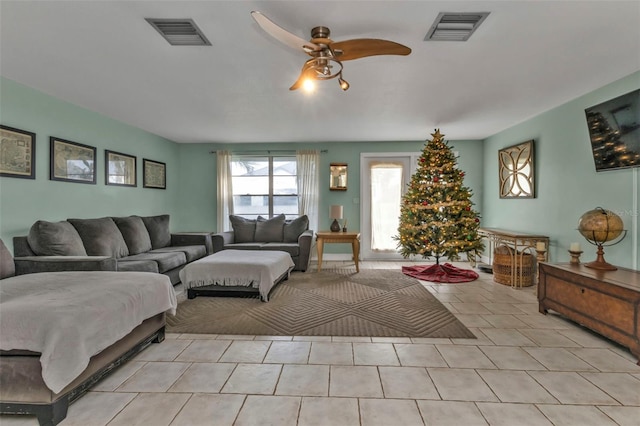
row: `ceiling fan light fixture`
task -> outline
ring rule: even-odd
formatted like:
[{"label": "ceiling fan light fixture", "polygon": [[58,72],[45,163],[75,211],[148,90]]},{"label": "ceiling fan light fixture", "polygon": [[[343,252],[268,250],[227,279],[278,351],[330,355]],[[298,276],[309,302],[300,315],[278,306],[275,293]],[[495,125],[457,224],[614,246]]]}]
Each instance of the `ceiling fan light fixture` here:
[{"label": "ceiling fan light fixture", "polygon": [[347,91],[350,87],[350,85],[347,81],[342,78],[342,75],[340,75],[339,79],[338,79],[340,87],[343,91]]},{"label": "ceiling fan light fixture", "polygon": [[310,78],[306,78],[308,79],[305,79],[302,85],[303,90],[307,93],[311,93],[315,92],[316,88],[316,81]]},{"label": "ceiling fan light fixture", "polygon": [[323,56],[313,58],[307,61],[306,66],[314,71],[315,71],[315,78],[318,80],[327,80],[335,78],[341,75],[343,67],[342,63],[334,58]]},{"label": "ceiling fan light fixture", "polygon": [[350,84],[342,78],[343,61],[378,55],[401,55],[405,56],[411,53],[411,48],[392,41],[379,39],[355,39],[342,41],[337,43],[330,39],[330,28],[319,26],[311,29],[311,41],[307,42],[279,26],[258,11],[252,11],[251,15],[259,26],[267,33],[284,44],[306,53],[313,58],[306,61],[298,78],[289,89],[293,91],[302,88],[306,90],[312,84],[306,80],[312,79],[313,82],[338,78],[340,88],[344,91],[349,90]]}]

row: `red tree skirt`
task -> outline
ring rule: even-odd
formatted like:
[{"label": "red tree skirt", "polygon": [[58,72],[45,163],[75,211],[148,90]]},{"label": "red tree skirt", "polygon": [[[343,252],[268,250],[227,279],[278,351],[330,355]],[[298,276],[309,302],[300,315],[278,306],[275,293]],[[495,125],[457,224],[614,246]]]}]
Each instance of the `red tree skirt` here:
[{"label": "red tree skirt", "polygon": [[418,279],[432,282],[455,283],[468,282],[476,279],[480,276],[475,271],[458,268],[448,262],[444,264],[405,266],[402,267],[402,272],[407,275]]}]

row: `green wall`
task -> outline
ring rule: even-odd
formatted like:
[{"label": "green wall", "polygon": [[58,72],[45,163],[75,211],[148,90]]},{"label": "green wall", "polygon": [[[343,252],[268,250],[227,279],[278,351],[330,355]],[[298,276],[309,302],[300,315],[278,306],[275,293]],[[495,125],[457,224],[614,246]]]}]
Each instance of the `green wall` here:
[{"label": "green wall", "polygon": [[[426,141],[322,143],[307,144],[285,143],[255,144],[204,144],[182,145],[119,122],[3,78],[0,82],[0,123],[36,133],[36,180],[0,177],[0,235],[11,248],[11,237],[26,234],[35,220],[61,220],[71,217],[94,217],[136,214],[145,215],[170,213],[172,231],[216,231],[216,161],[211,151],[226,149],[237,152],[318,148],[329,152],[321,154],[320,228],[329,227],[328,210],[331,204],[343,204],[350,229],[360,229],[360,154],[364,152],[418,152]],[[473,190],[476,207],[482,214],[482,226],[548,234],[552,241],[550,253],[552,261],[568,261],[567,249],[571,242],[579,241],[584,249],[583,260],[595,259],[595,251],[576,231],[578,219],[583,212],[599,206],[619,212],[629,233],[621,243],[605,250],[607,260],[621,266],[636,268],[640,260],[637,247],[640,236],[638,229],[639,168],[596,173],[593,163],[584,109],[640,87],[640,71],[490,137],[483,141],[452,141],[451,145],[459,154],[460,168],[466,172],[465,184]],[[497,153],[499,149],[531,139],[535,140],[536,182],[536,199],[506,200],[498,198]],[[97,185],[49,181],[49,135],[97,147]],[[138,157],[138,186],[133,188],[104,185],[104,149],[122,152]],[[142,189],[142,157],[164,162],[167,166],[167,190]],[[328,191],[330,162],[345,162],[349,164],[348,190],[344,192]],[[347,253],[349,248],[331,244],[327,252]]]},{"label": "green wall", "polygon": [[[2,77],[0,81],[0,124],[36,133],[36,180],[5,177],[0,177],[0,236],[11,250],[13,236],[27,234],[31,225],[38,219],[56,221],[72,217],[87,218],[136,214],[141,215],[172,214],[172,230],[181,231],[174,218],[179,209],[178,198],[180,181],[178,163],[179,145],[173,142],[55,98]],[[56,137],[97,147],[97,185],[49,181],[49,136]],[[105,186],[104,153],[106,149],[137,156],[137,187]],[[167,190],[142,188],[142,161],[143,157],[167,163]]]},{"label": "green wall", "polygon": [[[328,210],[331,204],[343,204],[350,229],[359,229],[360,213],[360,152],[418,152],[423,148],[425,141],[292,144],[288,143],[252,144],[178,144],[37,91],[2,77],[0,81],[0,123],[36,133],[36,180],[0,177],[0,236],[11,249],[13,236],[27,234],[30,227],[36,220],[58,221],[71,217],[85,218],[136,214],[140,215],[171,214],[171,227],[173,231],[216,231],[216,160],[211,151],[226,149],[238,152],[251,151],[308,149],[310,147],[329,151],[321,155],[320,174],[321,189],[319,210],[321,227],[329,228]],[[97,147],[97,185],[50,181],[49,176],[49,139],[50,135]],[[465,184],[473,189],[476,205],[481,210],[482,198],[482,144],[478,141],[455,141],[450,144],[460,154],[459,165],[466,173]],[[104,168],[104,149],[136,155],[138,186],[134,188],[105,185]],[[142,161],[143,157],[167,163],[167,190],[142,188]],[[328,191],[329,165],[332,161],[349,163],[348,190],[344,192]],[[348,247],[333,244],[326,251],[348,252]]]},{"label": "green wall", "polygon": [[[483,226],[547,235],[552,239],[550,253],[552,262],[566,262],[570,259],[567,251],[571,242],[580,242],[584,250],[582,261],[595,260],[595,247],[589,245],[576,230],[579,218],[585,212],[599,206],[616,212],[621,216],[628,231],[627,237],[619,244],[605,249],[606,260],[619,266],[637,268],[638,262],[637,248],[639,237],[637,230],[638,220],[639,177],[638,168],[599,172],[595,170],[584,109],[631,91],[640,88],[640,71],[628,76],[490,137],[484,140],[484,169]],[[498,150],[531,139],[535,140],[536,199],[500,199],[498,192]]]},{"label": "green wall", "polygon": [[[330,224],[328,214],[330,204],[343,204],[345,217],[351,230],[360,229],[360,154],[364,152],[420,152],[425,145],[425,141],[405,142],[373,142],[315,143],[311,146],[307,144],[287,143],[253,144],[199,144],[180,146],[180,154],[181,186],[190,190],[181,191],[178,197],[181,208],[177,213],[178,221],[184,229],[197,230],[216,230],[217,217],[215,208],[216,186],[216,157],[210,151],[227,150],[239,153],[272,150],[320,149],[328,151],[321,154],[320,171],[320,191],[319,224],[322,229],[328,229]],[[473,190],[476,207],[481,211],[483,178],[482,165],[483,148],[480,141],[451,141],[450,146],[459,153],[459,167],[465,171],[465,184]],[[331,162],[348,163],[348,191],[329,191],[329,166]],[[347,245],[330,245],[325,248],[327,252],[347,253],[350,249]]]}]

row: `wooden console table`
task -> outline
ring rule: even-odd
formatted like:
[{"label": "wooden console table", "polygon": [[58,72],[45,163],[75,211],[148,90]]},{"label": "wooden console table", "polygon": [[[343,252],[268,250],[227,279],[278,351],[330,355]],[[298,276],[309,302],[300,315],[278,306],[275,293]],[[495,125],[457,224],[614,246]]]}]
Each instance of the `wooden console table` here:
[{"label": "wooden console table", "polygon": [[320,271],[322,267],[323,249],[325,243],[350,243],[352,246],[353,259],[355,263],[356,271],[359,272],[360,235],[360,232],[338,232],[322,231],[317,233],[316,232],[317,241],[318,271]]},{"label": "wooden console table", "polygon": [[[523,283],[522,270],[523,272],[523,260],[522,256],[528,252],[536,257],[536,244],[542,241],[545,245],[544,261],[549,261],[549,236],[529,234],[495,228],[478,228],[478,234],[489,241],[489,263],[492,262],[493,253],[496,247],[500,245],[507,245],[511,250],[512,255],[511,270],[511,279],[512,287]],[[521,276],[517,276],[519,272]]]},{"label": "wooden console table", "polygon": [[603,271],[588,268],[581,264],[557,264],[541,263],[538,289],[539,311],[544,314],[551,309],[608,338],[628,348],[635,357],[640,359],[640,271],[622,268],[615,271]]}]

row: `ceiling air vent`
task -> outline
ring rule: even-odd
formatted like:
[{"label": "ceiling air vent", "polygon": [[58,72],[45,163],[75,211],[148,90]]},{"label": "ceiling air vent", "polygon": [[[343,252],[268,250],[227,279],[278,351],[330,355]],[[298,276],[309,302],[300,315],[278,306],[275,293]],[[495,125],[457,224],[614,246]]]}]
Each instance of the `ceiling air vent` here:
[{"label": "ceiling air vent", "polygon": [[426,41],[467,41],[473,33],[489,14],[489,12],[465,13],[444,12],[439,14],[424,39]]},{"label": "ceiling air vent", "polygon": [[211,44],[192,19],[159,19],[145,18],[147,22],[151,25],[173,46],[210,46]]}]

